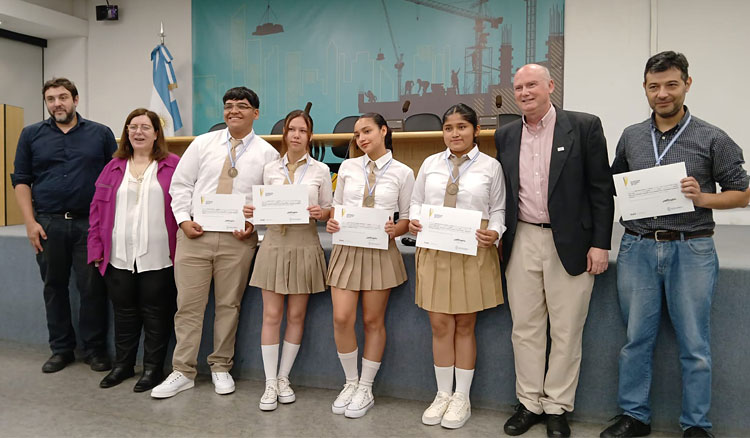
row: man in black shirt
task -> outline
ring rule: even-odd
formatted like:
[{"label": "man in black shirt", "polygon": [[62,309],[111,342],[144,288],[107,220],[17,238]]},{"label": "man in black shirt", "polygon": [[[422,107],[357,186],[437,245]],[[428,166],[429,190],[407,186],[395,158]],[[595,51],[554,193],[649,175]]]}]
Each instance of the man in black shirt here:
[{"label": "man in black shirt", "polygon": [[23,216],[30,244],[34,248],[44,286],[44,295],[50,346],[53,354],[43,366],[41,371],[48,373],[59,371],[75,360],[76,335],[72,323],[68,288],[71,266],[74,270],[80,295],[79,330],[87,363],[96,371],[107,371],[112,367],[106,349],[108,304],[102,279],[87,262],[87,240],[89,207],[95,190],[95,180],[117,147],[113,133],[108,127],[82,118],[76,111],[79,98],[75,85],[64,77],[45,82],[42,94],[51,118],[24,128],[19,138],[15,161],[15,171],[11,176],[17,200]]}]

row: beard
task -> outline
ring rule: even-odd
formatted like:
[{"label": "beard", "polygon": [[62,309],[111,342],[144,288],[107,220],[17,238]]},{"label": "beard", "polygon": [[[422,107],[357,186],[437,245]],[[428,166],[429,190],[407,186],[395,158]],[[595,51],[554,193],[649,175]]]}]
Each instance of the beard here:
[{"label": "beard", "polygon": [[56,122],[64,125],[70,123],[74,118],[76,114],[76,112],[75,108],[74,108],[69,111],[66,111],[65,115],[64,116],[60,116],[56,115],[54,111],[49,111],[50,115],[54,118]]}]

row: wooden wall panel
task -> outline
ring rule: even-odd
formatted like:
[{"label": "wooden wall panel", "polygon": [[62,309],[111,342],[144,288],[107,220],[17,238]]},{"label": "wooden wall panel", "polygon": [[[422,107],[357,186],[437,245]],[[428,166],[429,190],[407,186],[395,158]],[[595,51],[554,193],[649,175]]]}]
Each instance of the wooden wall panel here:
[{"label": "wooden wall panel", "polygon": [[7,105],[2,105],[2,117],[0,137],[3,139],[0,148],[2,155],[0,168],[4,169],[4,173],[2,181],[2,222],[0,225],[15,225],[23,223],[23,218],[15,198],[15,194],[11,182],[10,175],[13,171],[13,167],[18,139],[23,128],[24,120],[24,112],[23,108]]}]

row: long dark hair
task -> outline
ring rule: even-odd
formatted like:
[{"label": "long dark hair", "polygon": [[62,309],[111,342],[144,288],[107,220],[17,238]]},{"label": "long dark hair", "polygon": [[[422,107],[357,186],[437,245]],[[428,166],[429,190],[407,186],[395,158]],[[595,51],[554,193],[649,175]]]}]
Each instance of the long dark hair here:
[{"label": "long dark hair", "polygon": [[479,125],[478,121],[478,117],[476,113],[472,108],[467,105],[463,103],[459,103],[450,107],[444,114],[442,118],[442,124],[445,125],[448,116],[455,114],[459,114],[463,120],[470,123],[474,130],[474,136],[473,143],[478,144]]},{"label": "long dark hair", "polygon": [[[369,112],[361,115],[358,120],[365,119],[371,119],[379,128],[386,127],[387,131],[384,140],[385,145],[386,149],[391,151],[393,150],[392,141],[392,130],[388,125],[384,117],[380,113]],[[353,136],[350,142],[350,156],[353,157],[360,156],[359,153],[353,153],[362,151],[356,146],[356,141]]]}]

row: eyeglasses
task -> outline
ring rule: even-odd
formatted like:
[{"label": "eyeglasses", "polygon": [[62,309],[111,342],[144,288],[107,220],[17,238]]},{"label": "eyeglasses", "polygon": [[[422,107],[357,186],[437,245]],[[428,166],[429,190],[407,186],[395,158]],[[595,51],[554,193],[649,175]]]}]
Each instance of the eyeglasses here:
[{"label": "eyeglasses", "polygon": [[229,103],[224,105],[224,108],[223,106],[224,111],[230,111],[234,109],[236,109],[240,111],[245,111],[253,109],[253,107],[249,105],[243,103],[235,104],[229,104]]},{"label": "eyeglasses", "polygon": [[153,126],[149,125],[134,125],[130,124],[132,125],[127,125],[127,128],[130,133],[136,133],[139,129],[144,133],[148,133],[153,131],[154,130]]}]

